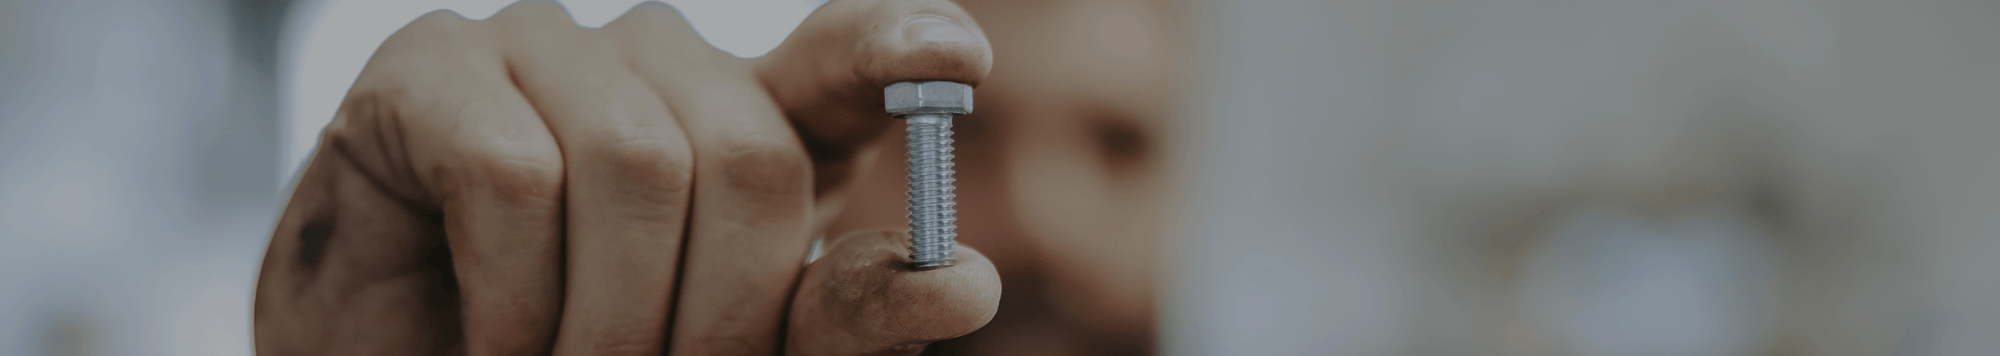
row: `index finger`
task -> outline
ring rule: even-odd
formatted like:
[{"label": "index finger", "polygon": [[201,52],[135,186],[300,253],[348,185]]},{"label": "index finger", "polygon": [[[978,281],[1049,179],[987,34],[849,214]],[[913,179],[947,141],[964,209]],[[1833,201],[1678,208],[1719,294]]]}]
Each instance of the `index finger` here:
[{"label": "index finger", "polygon": [[882,133],[892,122],[883,107],[883,88],[899,81],[938,80],[959,82],[978,86],[992,69],[992,50],[982,30],[964,10],[946,0],[841,0],[828,3],[813,14],[780,45],[768,55],[757,59],[756,68],[760,80],[796,128],[816,162],[845,161],[861,146]]}]

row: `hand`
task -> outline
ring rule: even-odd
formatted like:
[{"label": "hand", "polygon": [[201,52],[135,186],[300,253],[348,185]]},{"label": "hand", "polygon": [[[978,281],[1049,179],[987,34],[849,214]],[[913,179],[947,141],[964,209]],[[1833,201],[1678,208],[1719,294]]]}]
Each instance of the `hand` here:
[{"label": "hand", "polygon": [[997,308],[1000,285],[990,261],[961,246],[955,267],[918,273],[907,268],[908,241],[901,233],[866,233],[836,240],[822,260],[803,266],[809,238],[838,208],[842,192],[868,162],[873,144],[893,123],[882,108],[882,88],[892,82],[922,79],[981,83],[992,62],[987,41],[964,11],[944,0],[840,0],[824,5],[768,57],[740,60],[707,45],[669,5],[645,3],[600,29],[581,28],[554,2],[520,2],[485,20],[469,20],[444,10],[425,15],[387,39],[360,75],[314,155],[277,227],[260,276],[254,310],[258,354],[583,354],[768,355],[843,355],[916,353],[928,342],[959,336],[985,325]]}]

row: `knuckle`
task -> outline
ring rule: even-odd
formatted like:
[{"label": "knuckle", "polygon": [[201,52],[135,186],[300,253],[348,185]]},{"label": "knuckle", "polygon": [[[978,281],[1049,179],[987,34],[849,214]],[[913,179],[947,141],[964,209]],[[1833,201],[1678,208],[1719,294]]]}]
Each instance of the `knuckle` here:
[{"label": "knuckle", "polygon": [[640,4],[602,28],[614,40],[615,44],[631,55],[650,60],[638,62],[642,65],[663,61],[670,62],[690,60],[711,60],[727,56],[725,52],[708,45],[701,37],[682,13],[671,5],[655,1],[649,1]]},{"label": "knuckle", "polygon": [[608,163],[613,174],[635,197],[644,201],[658,203],[679,203],[693,187],[693,158],[686,145],[664,139],[642,138],[625,140],[608,146],[601,152],[601,159]]},{"label": "knuckle", "polygon": [[627,16],[640,16],[640,19],[649,20],[659,20],[684,21],[686,17],[674,6],[663,2],[655,1],[644,1],[627,12]]},{"label": "knuckle", "polygon": [[751,139],[728,144],[720,161],[720,167],[730,186],[736,190],[756,197],[789,198],[804,195],[811,187],[811,170],[810,163],[802,148],[775,140]]},{"label": "knuckle", "polygon": [[488,19],[492,21],[517,25],[541,26],[566,24],[572,27],[576,26],[570,14],[562,4],[554,1],[517,1],[507,6]]},{"label": "knuckle", "polygon": [[668,31],[691,30],[685,17],[678,9],[671,5],[655,1],[647,1],[633,8],[616,20],[608,24],[606,28],[650,34],[654,34],[660,31]]},{"label": "knuckle", "polygon": [[420,16],[391,35],[384,43],[383,49],[424,48],[424,44],[444,42],[448,42],[463,35],[472,21],[451,10],[435,10]]},{"label": "knuckle", "polygon": [[321,132],[319,146],[315,155],[319,157],[336,157],[383,190],[398,197],[411,199],[423,205],[433,203],[421,188],[421,182],[412,177],[409,162],[411,156],[403,142],[402,116],[398,114],[388,95],[377,89],[354,90],[343,102],[335,117]]},{"label": "knuckle", "polygon": [[437,26],[460,26],[471,21],[455,11],[447,9],[440,9],[428,12],[413,20],[410,27]]},{"label": "knuckle", "polygon": [[508,203],[560,203],[564,177],[563,164],[558,151],[552,147],[529,144],[509,144],[497,142],[484,142],[460,149],[457,156],[461,157],[452,166],[440,167],[442,174],[435,174],[439,181],[433,185],[447,189],[435,189],[449,194],[458,193],[456,189],[473,189],[489,193]]},{"label": "knuckle", "polygon": [[441,72],[439,63],[464,63],[476,61],[489,43],[475,22],[449,10],[438,10],[426,14],[406,25],[389,36],[372,55],[356,82],[357,86],[386,87],[424,82],[410,77],[434,78]]}]

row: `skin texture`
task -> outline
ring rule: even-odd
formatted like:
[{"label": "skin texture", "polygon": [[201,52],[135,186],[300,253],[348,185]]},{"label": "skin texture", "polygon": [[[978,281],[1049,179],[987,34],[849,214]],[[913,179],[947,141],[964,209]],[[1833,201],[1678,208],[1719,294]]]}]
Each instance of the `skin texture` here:
[{"label": "skin texture", "polygon": [[[940,270],[917,272],[907,267],[909,235],[899,232],[879,232],[853,235],[841,239],[826,251],[825,260],[813,263],[803,278],[801,291],[793,302],[787,351],[791,355],[916,354],[925,343],[958,337],[977,330],[993,317],[993,309],[979,307],[997,305],[1001,294],[999,281],[998,275],[983,255],[969,248],[955,249],[955,258],[975,260]],[[986,310],[984,315],[968,315],[963,311]],[[938,301],[952,301],[958,304],[942,303]]]},{"label": "skin texture", "polygon": [[[830,3],[807,20],[796,35],[767,57],[740,60],[705,45],[670,6],[645,4],[600,29],[581,28],[554,2],[519,2],[482,21],[440,11],[423,16],[388,39],[363,71],[322,140],[277,228],[261,274],[254,313],[259,354],[599,354],[776,355],[788,338],[842,347],[837,355],[908,351],[985,325],[998,305],[999,282],[987,260],[969,250],[955,269],[921,272],[876,268],[828,272],[863,285],[799,284],[812,231],[834,216],[829,204],[868,160],[855,157],[891,126],[881,106],[880,88],[895,81],[925,79],[981,83],[991,67],[991,51],[977,25],[957,6],[937,0],[855,0]],[[828,255],[821,265],[885,264],[908,247],[878,238],[842,241],[837,247],[878,252]],[[894,299],[792,303],[796,295],[822,295],[832,288],[947,292]],[[843,317],[886,305],[925,311],[928,318],[867,335],[842,331],[895,319]],[[788,314],[799,324],[786,331]]]}]

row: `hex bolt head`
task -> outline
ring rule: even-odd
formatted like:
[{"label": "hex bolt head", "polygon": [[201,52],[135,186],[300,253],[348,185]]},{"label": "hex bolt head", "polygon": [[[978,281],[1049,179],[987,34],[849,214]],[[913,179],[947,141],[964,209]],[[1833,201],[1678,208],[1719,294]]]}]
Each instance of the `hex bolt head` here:
[{"label": "hex bolt head", "polygon": [[909,216],[912,269],[927,270],[948,267],[955,263],[953,251],[955,240],[955,185],[951,130],[954,115],[971,113],[973,90],[966,84],[941,81],[924,82],[901,82],[884,88],[886,110],[895,117],[905,119],[906,134]]},{"label": "hex bolt head", "polygon": [[884,91],[885,107],[888,113],[898,117],[917,114],[970,114],[973,110],[973,88],[967,84],[945,81],[928,81],[926,82],[899,82],[886,87]]}]

